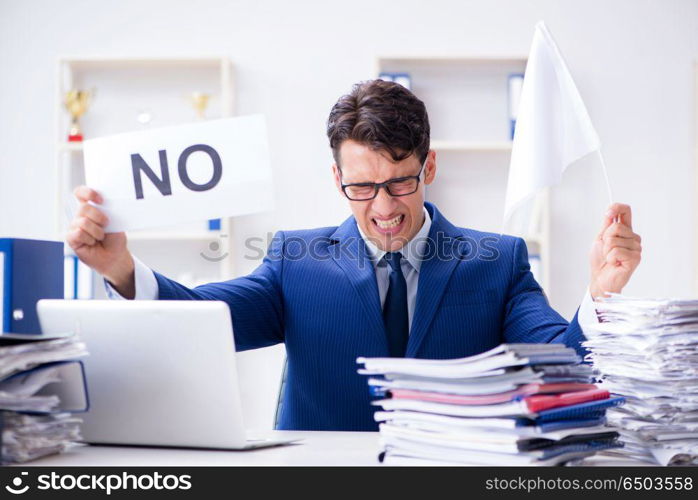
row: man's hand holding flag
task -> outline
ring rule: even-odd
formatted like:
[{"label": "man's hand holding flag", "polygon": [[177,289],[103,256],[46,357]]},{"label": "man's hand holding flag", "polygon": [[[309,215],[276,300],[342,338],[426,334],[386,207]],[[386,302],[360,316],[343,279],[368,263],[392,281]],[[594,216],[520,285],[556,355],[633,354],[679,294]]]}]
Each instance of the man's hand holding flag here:
[{"label": "man's hand holding flag", "polygon": [[593,298],[609,292],[620,293],[639,264],[641,257],[640,236],[633,232],[631,208],[627,205],[614,202],[600,147],[600,140],[592,124],[585,106],[560,51],[544,23],[540,21],[536,26],[521,93],[511,159],[505,205],[504,224],[510,221],[512,214],[534,196],[542,188],[560,183],[564,172],[569,165],[594,152],[598,153],[611,203],[605,218],[601,232],[593,244],[590,257],[591,277],[589,288]]}]

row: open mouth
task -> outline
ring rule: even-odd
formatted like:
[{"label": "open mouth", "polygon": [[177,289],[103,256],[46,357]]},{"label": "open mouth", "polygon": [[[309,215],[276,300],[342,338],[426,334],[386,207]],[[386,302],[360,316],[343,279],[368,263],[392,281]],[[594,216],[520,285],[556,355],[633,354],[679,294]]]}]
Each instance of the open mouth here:
[{"label": "open mouth", "polygon": [[402,226],[405,218],[403,213],[391,219],[385,219],[381,220],[374,218],[372,220],[377,230],[382,233],[394,233],[398,231]]}]

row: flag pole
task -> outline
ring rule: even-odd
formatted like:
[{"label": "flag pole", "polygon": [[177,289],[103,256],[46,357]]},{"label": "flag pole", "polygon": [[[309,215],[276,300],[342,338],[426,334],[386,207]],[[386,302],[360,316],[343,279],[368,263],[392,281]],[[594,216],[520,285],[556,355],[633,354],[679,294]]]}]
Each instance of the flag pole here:
[{"label": "flag pole", "polygon": [[600,149],[597,150],[599,156],[605,181],[606,186],[610,204],[613,204],[614,200],[610,183],[604,158],[602,154]]},{"label": "flag pole", "polygon": [[[614,204],[612,191],[610,183],[608,176],[604,158],[601,152],[600,147],[597,151],[599,156],[605,181],[606,186],[609,199],[609,202],[612,206],[613,202]],[[620,222],[620,216],[615,216],[613,222],[618,223]]]}]

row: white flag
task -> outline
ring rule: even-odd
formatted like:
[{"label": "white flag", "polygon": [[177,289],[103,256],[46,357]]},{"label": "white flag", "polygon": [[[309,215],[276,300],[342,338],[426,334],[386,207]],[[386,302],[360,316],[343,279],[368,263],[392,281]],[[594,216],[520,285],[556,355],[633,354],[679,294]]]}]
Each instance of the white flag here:
[{"label": "white flag", "polygon": [[600,142],[583,102],[559,50],[545,24],[541,21],[536,26],[527,64],[519,105],[511,158],[504,214],[504,225],[508,222],[515,210],[544,187],[559,184],[565,169],[572,163],[590,153],[599,150]]}]

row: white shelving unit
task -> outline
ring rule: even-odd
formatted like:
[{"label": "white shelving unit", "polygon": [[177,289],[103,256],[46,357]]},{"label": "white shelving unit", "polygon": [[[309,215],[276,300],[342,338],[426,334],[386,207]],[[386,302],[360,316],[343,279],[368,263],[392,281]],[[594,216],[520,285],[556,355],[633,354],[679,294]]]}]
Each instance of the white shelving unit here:
[{"label": "white shelving unit", "polygon": [[475,142],[448,140],[444,141],[438,140],[432,140],[430,144],[432,149],[439,151],[452,151],[475,152],[484,152],[488,151],[499,152],[511,152],[512,146],[511,141],[489,141]]},{"label": "white shelving unit", "polygon": [[[234,94],[233,67],[229,58],[214,56],[188,57],[79,57],[62,57],[58,60],[56,91],[56,234],[58,239],[64,239],[75,204],[72,193],[75,186],[84,183],[82,142],[67,142],[70,117],[63,105],[64,95],[70,89],[95,90],[95,97],[80,122],[85,139],[124,132],[197,121],[195,110],[189,98],[193,92],[204,92],[211,95],[211,102],[206,111],[206,118],[228,117],[234,115]],[[129,247],[148,264],[158,266],[170,276],[181,279],[189,286],[204,282],[231,278],[233,274],[233,254],[231,246],[233,226],[231,218],[223,218],[219,230],[209,230],[207,221],[147,231],[129,232]],[[144,114],[151,118],[146,125],[136,119]],[[197,253],[203,257],[192,262]],[[182,274],[181,269],[195,269]]]},{"label": "white shelving unit", "polygon": [[[501,232],[508,169],[512,147],[508,116],[508,74],[525,72],[526,56],[492,55],[450,55],[408,54],[377,57],[374,73],[405,73],[409,75],[413,92],[425,102],[429,114],[432,134],[431,147],[437,154],[438,169],[436,182],[427,188],[427,199],[435,202],[456,225],[495,232]],[[527,241],[532,268],[539,282],[548,293],[550,289],[550,193],[546,190],[532,202],[517,234]]]}]

